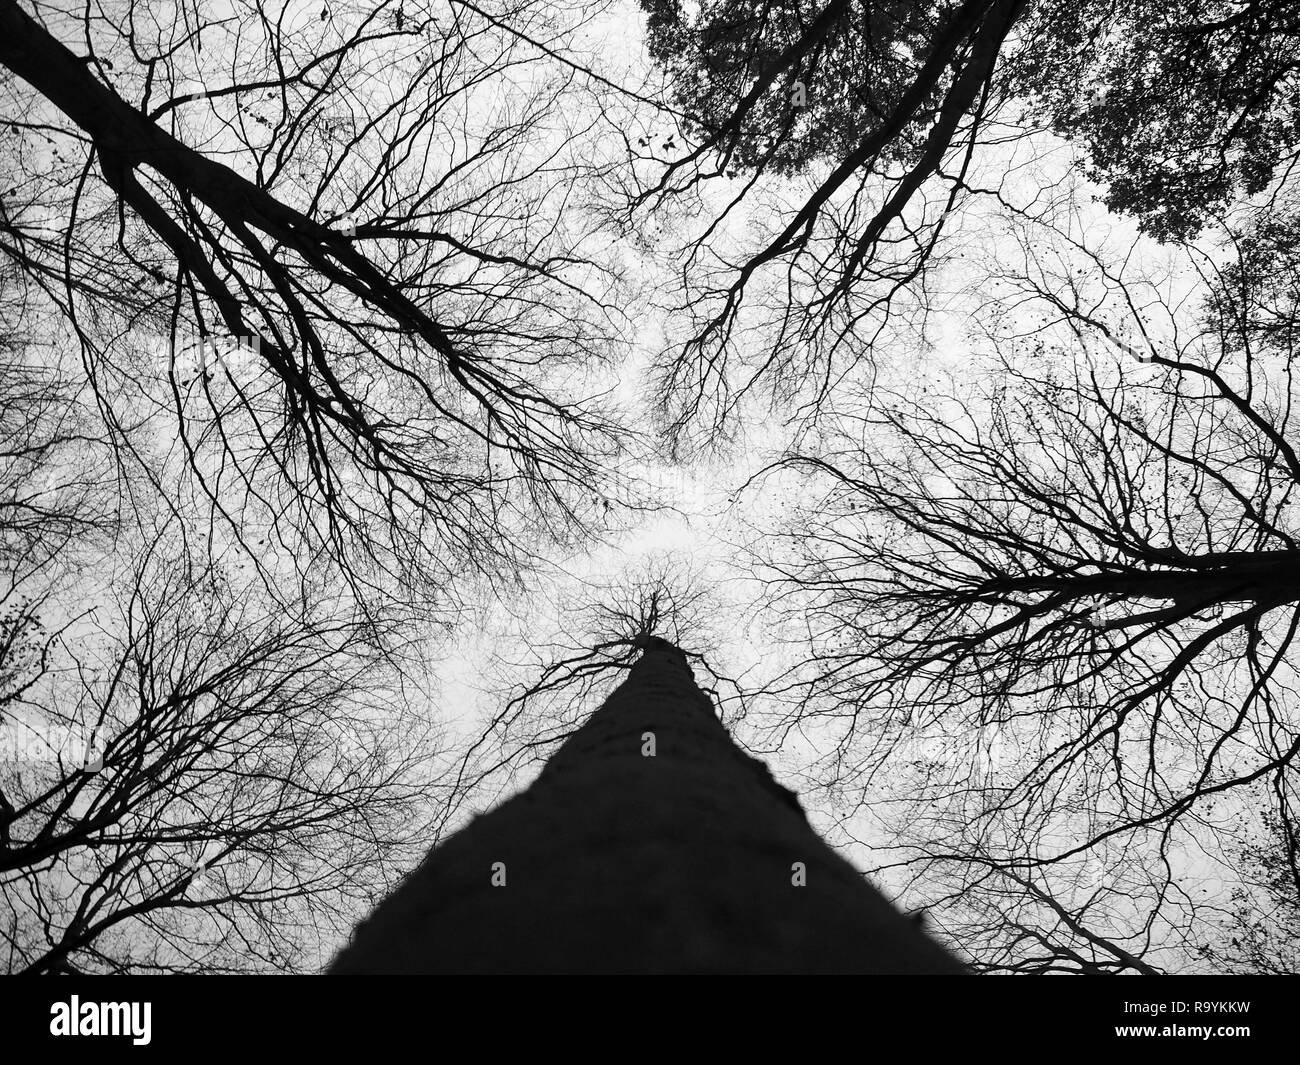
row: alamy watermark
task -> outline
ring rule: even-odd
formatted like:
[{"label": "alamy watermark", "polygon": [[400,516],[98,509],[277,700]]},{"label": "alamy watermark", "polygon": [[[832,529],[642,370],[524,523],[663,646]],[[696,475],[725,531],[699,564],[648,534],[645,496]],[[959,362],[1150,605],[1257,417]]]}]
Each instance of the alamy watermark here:
[{"label": "alamy watermark", "polygon": [[57,1001],[51,1005],[49,1031],[52,1036],[100,1036],[129,1037],[134,1045],[148,1045],[151,1040],[151,1002],[126,1001],[120,1002],[83,1001],[76,995],[71,995],[68,1001]]},{"label": "alamy watermark", "polygon": [[178,332],[169,337],[155,337],[146,343],[162,369],[183,379],[205,376],[210,379],[218,373],[238,381],[246,381],[257,376],[263,365],[261,337],[254,335],[245,336]]},{"label": "alamy watermark", "polygon": [[105,751],[104,737],[98,729],[72,727],[54,724],[36,725],[20,722],[11,722],[0,726],[0,760],[55,765],[90,773],[97,773],[103,768]]}]

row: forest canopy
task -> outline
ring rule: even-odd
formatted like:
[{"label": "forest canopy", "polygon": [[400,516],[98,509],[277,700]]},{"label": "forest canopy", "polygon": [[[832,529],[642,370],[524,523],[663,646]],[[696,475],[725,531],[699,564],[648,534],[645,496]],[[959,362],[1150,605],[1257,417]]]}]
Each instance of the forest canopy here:
[{"label": "forest canopy", "polygon": [[603,0],[38,3],[0,0],[0,950],[12,972],[314,971],[428,847],[527,782],[657,639],[678,647],[733,738],[799,796],[816,827],[977,972],[1290,972],[1300,923],[1300,710],[1294,664],[1300,620],[1300,444],[1294,419],[1300,290],[1300,9],[1258,0],[881,0]]}]

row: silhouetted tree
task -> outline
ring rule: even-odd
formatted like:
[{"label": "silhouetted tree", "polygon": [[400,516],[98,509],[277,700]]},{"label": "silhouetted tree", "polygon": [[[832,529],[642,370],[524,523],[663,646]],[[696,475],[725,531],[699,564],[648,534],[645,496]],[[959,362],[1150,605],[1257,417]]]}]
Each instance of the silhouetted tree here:
[{"label": "silhouetted tree", "polygon": [[666,640],[645,633],[634,642],[642,651],[622,686],[553,754],[532,786],[436,847],[421,867],[359,927],[330,970],[335,973],[518,972],[796,972],[957,973],[960,967],[892,907],[812,831],[794,795],[777,784],[763,764],[738,750],[693,679],[685,654]]},{"label": "silhouetted tree", "polygon": [[[517,565],[540,535],[595,517],[590,493],[625,437],[599,407],[599,369],[621,341],[617,271],[586,246],[590,229],[569,202],[592,171],[560,130],[570,86],[545,82],[538,68],[549,59],[485,15],[387,3],[362,11],[270,13],[256,4],[224,18],[185,3],[166,25],[131,0],[105,12],[43,6],[35,16],[8,0],[0,8],[0,62],[14,74],[5,85],[15,117],[6,130],[20,179],[7,193],[3,248],[68,324],[123,457],[154,470],[140,433],[174,437],[197,491],[260,563],[260,532],[289,543],[288,558],[331,559],[360,600],[408,589],[413,600],[451,596],[450,578],[467,567],[490,576]],[[491,95],[509,78],[523,90],[494,106]]]},{"label": "silhouetted tree", "polygon": [[38,613],[39,655],[24,655],[11,639],[0,650],[0,674],[6,685],[0,770],[0,949],[10,972],[188,972],[310,969],[401,862],[433,755],[428,728],[406,709],[396,663],[375,647],[380,634],[320,595],[291,615],[281,603],[251,594],[236,567],[188,553],[173,531],[145,545],[122,581],[95,595],[83,583],[80,594],[99,608],[50,634]]},{"label": "silhouetted tree", "polygon": [[0,281],[7,336],[0,365],[0,549],[6,569],[0,591],[0,867],[6,964],[15,971],[205,971],[320,968],[319,951],[389,884],[430,798],[433,722],[410,646],[447,615],[464,571],[493,580],[513,571],[547,540],[600,517],[602,463],[628,439],[601,409],[602,369],[621,343],[620,270],[590,239],[595,228],[574,204],[601,166],[575,147],[590,99],[553,73],[555,59],[527,32],[528,5],[515,6],[515,27],[465,4],[451,12],[390,3],[317,17],[254,5],[220,15],[190,3],[164,22],[149,5],[126,1],[101,9],[0,3],[0,54],[11,177],[0,192]]},{"label": "silhouetted tree", "polygon": [[[1298,756],[1292,654],[1300,613],[1300,542],[1291,512],[1300,480],[1292,413],[1294,298],[1282,271],[1258,265],[1292,247],[1269,211],[1264,230],[1247,221],[1235,234],[1244,253],[1222,259],[1185,247],[1172,275],[1144,278],[1039,220],[974,287],[998,292],[972,320],[971,342],[985,329],[994,349],[991,374],[981,374],[973,351],[958,375],[933,374],[843,415],[821,452],[790,455],[777,468],[816,479],[820,491],[764,554],[783,609],[810,641],[809,660],[774,686],[798,695],[769,722],[772,729],[817,729],[824,740],[816,771],[848,805],[910,827],[902,863],[982,907],[1022,945],[1037,937],[1051,961],[1086,971],[1137,969],[1149,949],[1194,951],[1193,916],[1179,901],[1182,856],[1199,848],[1226,867],[1224,825],[1263,809],[1292,825]],[[983,963],[1017,969],[1036,965],[1034,950],[1000,956],[992,946]],[[1033,920],[998,919],[1016,893]]]},{"label": "silhouetted tree", "polygon": [[1012,143],[1050,130],[1076,143],[1112,209],[1137,215],[1146,230],[1162,238],[1191,238],[1236,199],[1266,191],[1295,161],[1300,74],[1296,13],[1287,5],[1219,0],[1115,4],[1100,0],[852,2],[713,0],[690,6],[673,0],[642,0],[651,53],[666,71],[686,142],[646,143],[659,169],[648,168],[636,204],[680,202],[701,219],[686,231],[677,263],[686,292],[677,307],[693,317],[660,367],[665,423],[679,437],[701,429],[719,436],[752,394],[797,401],[803,415],[816,414],[848,373],[873,367],[878,353],[897,347],[899,325],[920,328],[955,216],[964,208],[969,178],[987,168],[1006,174]]},{"label": "silhouetted tree", "polygon": [[651,56],[671,74],[670,92],[689,122],[688,131],[695,140],[721,153],[721,165],[796,173],[822,158],[837,164],[857,150],[865,134],[882,129],[893,116],[894,124],[880,154],[894,163],[910,163],[924,140],[923,122],[913,116],[937,114],[965,56],[926,67],[932,56],[967,42],[945,40],[945,34],[970,34],[993,5],[888,1],[863,4],[792,2],[758,4],[742,0],[703,3],[689,12],[677,0],[642,0]]},{"label": "silhouetted tree", "polygon": [[[745,398],[760,388],[818,403],[846,368],[869,359],[874,336],[907,309],[961,189],[948,181],[936,193],[931,180],[953,152],[966,160],[957,167],[964,174],[987,114],[999,55],[1024,6],[1021,0],[967,0],[961,3],[785,3],[769,6],[730,2],[702,5],[690,17],[680,5],[648,0],[650,49],[669,69],[674,103],[684,111],[689,140],[684,153],[667,152],[661,169],[649,172],[633,202],[655,207],[699,197],[702,220],[676,262],[685,291],[679,307],[692,320],[660,368],[665,424],[676,439],[697,431],[721,435]],[[726,235],[733,215],[753,233],[739,241]],[[712,194],[704,184],[722,176],[743,183]],[[772,184],[762,178],[807,171],[796,183]]]},{"label": "silhouetted tree", "polygon": [[223,526],[179,492],[162,499],[139,470],[118,463],[92,388],[64,357],[42,301],[10,273],[0,281],[0,308],[8,333],[0,352],[0,901],[0,965],[14,972],[147,972],[311,969],[402,862],[404,833],[414,827],[435,753],[413,687],[420,674],[405,650],[418,632],[394,612],[361,611],[334,582],[302,560],[293,580],[267,588],[266,573],[232,545]]},{"label": "silhouetted tree", "polygon": [[[482,726],[466,745],[441,807],[434,844],[461,815],[461,808],[484,794],[512,789],[543,765],[607,697],[638,660],[646,634],[653,634],[675,644],[693,639],[695,650],[683,651],[706,695],[715,701],[724,725],[743,719],[747,695],[741,680],[722,671],[716,652],[719,623],[729,616],[714,592],[686,562],[663,556],[652,556],[609,579],[587,579],[555,596],[554,617],[539,619],[532,610],[500,641],[513,651],[499,654],[484,672],[484,692],[489,708]],[[542,625],[554,630],[550,639],[543,634]]]}]

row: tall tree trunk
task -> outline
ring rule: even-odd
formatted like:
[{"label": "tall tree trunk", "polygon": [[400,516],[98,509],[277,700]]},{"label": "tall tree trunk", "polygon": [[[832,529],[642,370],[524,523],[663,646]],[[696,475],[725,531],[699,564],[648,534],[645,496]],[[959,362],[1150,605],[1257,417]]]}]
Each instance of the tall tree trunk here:
[{"label": "tall tree trunk", "polygon": [[656,640],[605,704],[558,749],[532,786],[446,841],[364,922],[330,969],[332,973],[497,972],[796,972],[959,973],[962,968],[895,909],[812,831],[794,795],[776,783],[764,765],[735,747],[677,647]]}]

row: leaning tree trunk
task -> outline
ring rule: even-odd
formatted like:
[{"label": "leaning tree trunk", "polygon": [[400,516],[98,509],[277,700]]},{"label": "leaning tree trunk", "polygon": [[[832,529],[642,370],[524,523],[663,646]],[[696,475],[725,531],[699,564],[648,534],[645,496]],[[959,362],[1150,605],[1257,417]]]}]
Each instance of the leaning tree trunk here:
[{"label": "leaning tree trunk", "polygon": [[604,705],[558,749],[531,788],[475,821],[440,846],[357,930],[330,970],[334,973],[521,972],[797,972],[958,973],[962,968],[895,909],[813,831],[793,794],[776,783],[764,765],[737,749],[694,680],[683,653],[668,643],[655,641]]}]

